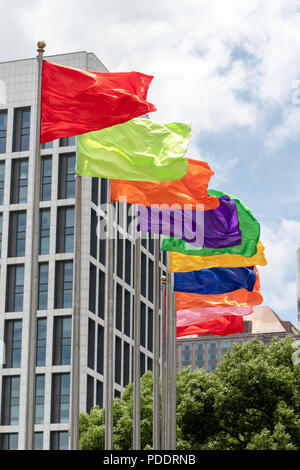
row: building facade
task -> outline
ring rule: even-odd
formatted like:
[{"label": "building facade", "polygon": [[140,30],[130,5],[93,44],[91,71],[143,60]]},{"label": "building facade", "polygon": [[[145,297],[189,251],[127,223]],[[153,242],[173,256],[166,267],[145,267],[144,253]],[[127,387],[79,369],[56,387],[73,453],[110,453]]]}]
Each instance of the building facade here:
[{"label": "building facade", "polygon": [[204,335],[183,337],[177,339],[177,372],[190,365],[194,369],[203,368],[209,371],[213,371],[221,361],[226,353],[232,349],[236,343],[240,344],[251,341],[255,338],[264,344],[269,345],[274,337],[283,338],[288,335],[292,335],[296,339],[300,339],[300,332],[288,321],[282,321],[274,311],[269,307],[255,307],[253,313],[244,317],[244,332],[226,336]]},{"label": "building facade", "polygon": [[[33,166],[35,134],[37,73],[36,58],[0,63],[0,295],[0,368],[1,417],[0,422],[0,449],[24,449],[26,429],[27,374],[29,351],[29,309],[31,278],[31,235],[34,183]],[[76,138],[63,138],[41,146],[40,242],[38,303],[37,320],[34,449],[68,449],[70,424],[73,296],[75,216],[75,192]],[[103,373],[105,356],[104,333],[106,314],[105,296],[107,240],[97,236],[97,229],[106,222],[107,180],[82,177],[82,232],[81,255],[80,325],[80,411],[88,411],[96,404],[103,405]],[[117,220],[114,246],[115,322],[115,396],[119,396],[126,385],[132,381],[133,363],[134,248],[135,232],[131,205],[114,203]],[[141,373],[153,367],[153,300],[154,242],[143,237],[141,252]],[[96,72],[108,72],[93,53],[79,52],[48,57],[46,59],[60,64]],[[160,261],[162,273],[164,269],[165,259]]]}]

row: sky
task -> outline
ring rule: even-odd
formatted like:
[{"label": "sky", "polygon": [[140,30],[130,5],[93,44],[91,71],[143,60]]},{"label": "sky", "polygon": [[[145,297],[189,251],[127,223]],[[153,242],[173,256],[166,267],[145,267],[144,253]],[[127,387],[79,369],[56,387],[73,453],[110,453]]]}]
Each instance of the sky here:
[{"label": "sky", "polygon": [[0,0],[0,61],[12,60],[36,56],[36,41],[43,38],[47,43],[46,54],[50,55],[84,50],[94,53],[112,73],[135,70],[155,76],[148,94],[149,101],[155,104],[157,110],[150,118],[162,122],[192,122],[192,137],[187,156],[208,162],[215,173],[208,187],[233,194],[249,207],[261,224],[261,241],[265,245],[268,266],[259,268],[264,305],[268,305],[284,320],[290,320],[297,326],[296,277],[296,252],[300,242],[300,0],[225,0],[146,0],[62,0],[16,1]]}]

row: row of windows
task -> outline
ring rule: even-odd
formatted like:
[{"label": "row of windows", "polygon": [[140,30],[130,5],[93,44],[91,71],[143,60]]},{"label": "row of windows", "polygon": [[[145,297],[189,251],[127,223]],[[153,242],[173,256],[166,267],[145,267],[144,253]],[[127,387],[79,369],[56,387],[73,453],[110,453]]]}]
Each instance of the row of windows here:
[{"label": "row of windows", "polygon": [[[13,131],[13,139],[12,152],[25,151],[29,150],[30,140],[30,107],[24,107],[20,108],[14,108]],[[0,110],[0,154],[6,152],[7,142],[7,110]],[[59,147],[69,146],[73,146],[77,143],[75,137],[66,137],[59,139]],[[41,145],[42,148],[52,148],[54,142],[51,142]]]},{"label": "row of windows", "polygon": [[[65,253],[74,251],[74,221],[75,213],[74,206],[63,206],[57,208],[56,241],[56,253]],[[9,215],[9,228],[8,251],[8,257],[21,257],[25,256],[26,233],[26,211],[11,211]],[[50,216],[51,218],[50,208],[40,209],[40,254],[49,254],[50,236]],[[0,212],[0,257],[1,255],[2,233],[2,224],[3,216]]]},{"label": "row of windows", "polygon": [[[68,431],[50,431],[50,450],[68,450],[69,446],[69,435]],[[18,433],[0,433],[0,450],[18,450]],[[34,432],[34,450],[43,450],[44,446],[43,440],[44,440],[44,432]]]},{"label": "row of windows", "polygon": [[[12,159],[11,180],[10,204],[18,204],[27,202],[28,176],[28,158]],[[59,156],[59,163],[58,186],[57,199],[67,199],[75,197],[75,159],[75,153],[66,153]],[[52,174],[52,156],[43,156],[42,159],[41,182],[41,191],[40,200],[44,201],[51,200]],[[3,205],[5,174],[5,162],[3,159],[0,163],[0,205]]]},{"label": "row of windows", "polygon": [[[69,423],[70,394],[70,373],[52,373],[52,380],[51,407],[51,423]],[[2,382],[2,398],[1,421],[1,425],[19,425],[19,419],[20,385],[20,376],[4,376]],[[44,424],[45,387],[45,374],[36,374],[35,391],[35,424]]]},{"label": "row of windows", "polygon": [[220,355],[221,361],[227,352],[231,350],[232,344],[237,343],[241,343],[244,341],[238,340],[232,341],[210,342],[207,343],[207,350],[205,353],[205,344],[203,343],[194,344],[195,359],[195,363],[193,365],[192,354],[192,344],[181,344],[181,353],[182,369],[190,365],[194,366],[196,368],[205,368],[205,357],[207,360],[207,370],[215,370],[217,366],[219,361],[218,356],[218,350],[220,347]]},{"label": "row of windows", "polygon": [[[53,332],[52,365],[71,365],[71,344],[72,322],[71,316],[54,316]],[[5,361],[3,365],[4,368],[21,368],[21,362],[22,330],[22,320],[6,320],[5,323],[4,333],[5,351]],[[41,367],[46,365],[46,348],[47,326],[47,318],[39,318],[37,321],[37,335],[36,358],[36,366]],[[103,348],[103,333],[101,339],[102,341],[102,350]],[[103,360],[102,362],[102,370],[103,368]]]},{"label": "row of windows", "polygon": [[[54,305],[54,309],[63,308],[72,308],[73,280],[73,261],[56,261],[55,272],[55,282]],[[5,312],[21,312],[23,308],[24,280],[24,264],[20,264],[16,265],[7,265],[7,278],[6,297]],[[38,310],[46,310],[48,307],[48,263],[40,263],[39,266],[38,303]]]}]

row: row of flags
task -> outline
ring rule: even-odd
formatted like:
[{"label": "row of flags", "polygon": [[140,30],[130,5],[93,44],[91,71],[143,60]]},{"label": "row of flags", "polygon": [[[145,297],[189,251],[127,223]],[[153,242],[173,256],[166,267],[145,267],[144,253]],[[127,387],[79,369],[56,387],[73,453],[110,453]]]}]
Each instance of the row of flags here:
[{"label": "row of flags", "polygon": [[43,61],[41,127],[41,143],[64,137],[77,136],[77,175],[111,178],[111,201],[123,201],[138,205],[138,230],[162,236],[161,250],[169,252],[169,271],[174,273],[174,290],[176,294],[177,336],[212,333],[218,335],[225,335],[244,331],[243,320],[263,300],[260,290],[260,283],[257,265],[263,266],[267,264],[260,238],[260,225],[250,210],[237,198],[224,192],[208,189],[210,178],[214,173],[207,163],[186,157],[191,134],[191,125],[186,123],[176,123],[162,124],[139,116],[157,109],[147,101],[147,92],[153,77],[136,72],[126,73],[97,73],[79,70]]}]

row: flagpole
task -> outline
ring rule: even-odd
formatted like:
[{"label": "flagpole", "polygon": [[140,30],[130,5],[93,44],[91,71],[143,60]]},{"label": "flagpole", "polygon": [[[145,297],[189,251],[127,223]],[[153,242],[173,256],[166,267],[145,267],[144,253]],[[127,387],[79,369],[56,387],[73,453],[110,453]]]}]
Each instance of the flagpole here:
[{"label": "flagpole", "polygon": [[81,287],[81,238],[82,216],[82,177],[77,174],[76,179],[75,219],[75,241],[74,264],[74,295],[72,337],[72,354],[71,397],[71,415],[70,438],[70,445],[72,451],[78,449],[79,439],[79,426],[80,404],[80,309]]},{"label": "flagpole", "polygon": [[110,179],[107,179],[107,197],[108,211],[107,215],[108,219],[108,244],[106,270],[107,268],[106,283],[106,304],[107,308],[106,312],[105,333],[105,350],[106,354],[105,359],[105,375],[104,379],[105,401],[105,450],[113,450],[113,410],[114,388],[114,306],[114,281],[113,277],[114,269],[114,255],[113,236],[114,232],[113,223],[113,207],[111,201],[111,183]]},{"label": "flagpole", "polygon": [[[134,369],[133,392],[133,450],[141,450],[140,422],[140,325],[140,282],[141,260],[141,249],[140,245],[141,241],[140,232],[136,232],[135,245],[135,291],[134,314]],[[136,221],[137,217],[138,206],[136,206]]]},{"label": "flagpole", "polygon": [[166,410],[167,412],[166,401],[167,397],[166,396],[166,276],[161,276],[162,300],[161,298],[162,306],[162,311],[161,334],[161,450],[166,450]]},{"label": "flagpole", "polygon": [[154,342],[154,350],[153,373],[153,450],[160,450],[160,428],[159,424],[160,408],[159,386],[160,368],[159,360],[160,356],[160,346],[159,325],[160,323],[159,312],[160,282],[159,275],[160,247],[160,239],[158,234],[158,238],[154,240]]},{"label": "flagpole", "polygon": [[28,334],[29,342],[28,348],[27,379],[27,396],[26,407],[25,430],[25,450],[32,450],[34,447],[34,426],[35,392],[35,378],[36,356],[36,328],[37,298],[39,270],[38,259],[39,255],[40,217],[39,209],[40,195],[40,179],[41,169],[40,146],[41,97],[42,87],[42,78],[43,56],[46,45],[45,41],[38,41],[37,45],[38,49],[37,62],[38,71],[37,78],[37,92],[36,115],[35,144],[33,165],[34,171],[34,179],[33,184],[34,190],[32,208],[32,229],[31,274],[30,302]]},{"label": "flagpole", "polygon": [[166,323],[166,450],[171,450],[171,410],[172,406],[171,402],[172,398],[172,339],[172,294],[171,273],[168,273],[167,278],[167,290]]},{"label": "flagpole", "polygon": [[170,391],[171,397],[170,402],[171,406],[170,413],[171,428],[170,435],[170,450],[176,450],[176,437],[177,432],[176,411],[176,387],[177,383],[176,352],[176,294],[173,290],[172,295],[172,299],[171,316],[172,320],[171,331],[171,384]]}]

